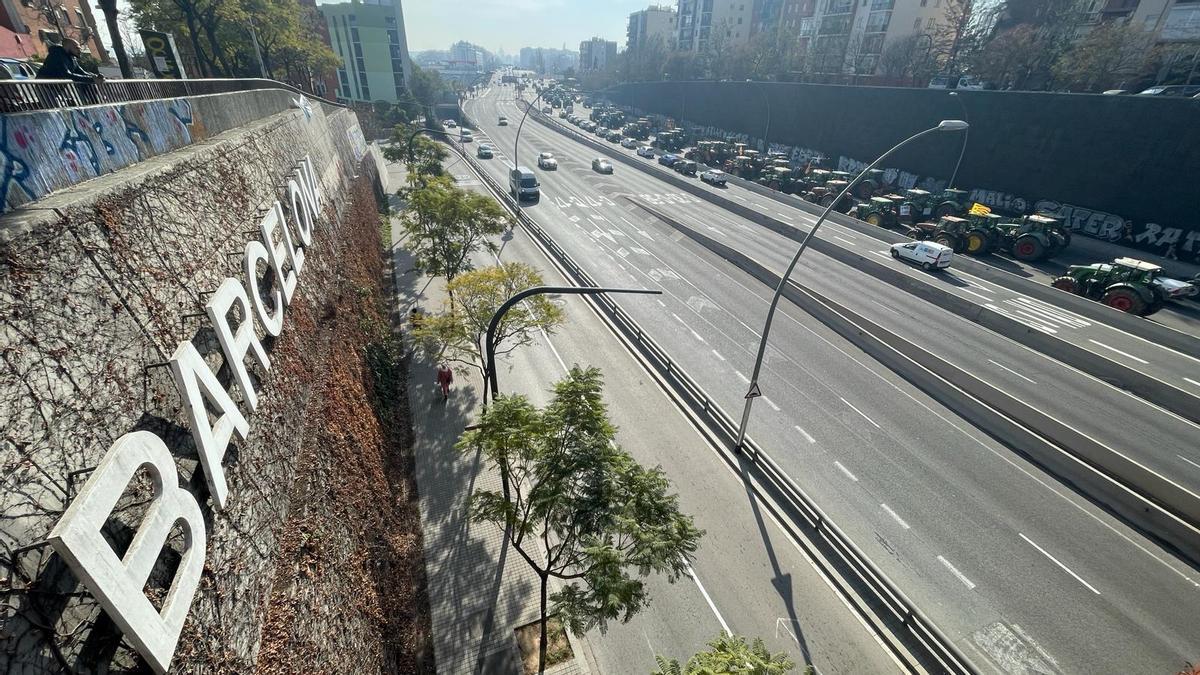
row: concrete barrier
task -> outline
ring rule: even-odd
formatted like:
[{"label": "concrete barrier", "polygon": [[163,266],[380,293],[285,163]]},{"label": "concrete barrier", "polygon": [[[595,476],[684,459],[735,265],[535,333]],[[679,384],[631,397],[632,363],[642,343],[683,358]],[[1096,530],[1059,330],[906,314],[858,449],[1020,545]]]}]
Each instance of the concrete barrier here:
[{"label": "concrete barrier", "polygon": [[[817,237],[810,244],[810,248],[912,294],[924,300],[1055,359],[1125,390],[1200,424],[1200,397],[1148,375],[1092,352],[1029,327],[1000,313],[993,311],[926,281]],[[734,201],[712,193],[695,182],[686,180],[671,172],[663,171],[635,156],[613,151],[611,147],[565,128],[538,115],[530,115],[542,123],[577,138],[621,162],[651,174],[690,194],[702,198],[744,218],[794,240],[799,240],[806,231],[770,217]],[[1054,300],[1068,299],[1098,305],[1051,289],[1057,296]],[[848,217],[842,217],[868,230],[884,232]],[[895,235],[897,241],[909,239]]]},{"label": "concrete barrier", "polygon": [[[949,363],[913,343],[808,288],[790,281],[783,295],[879,361],[982,430],[1026,457],[1084,494],[1100,502],[1126,521],[1193,561],[1200,561],[1200,496],[1109,447]],[[647,206],[638,206],[772,288],[777,287],[780,276],[758,261]]]}]

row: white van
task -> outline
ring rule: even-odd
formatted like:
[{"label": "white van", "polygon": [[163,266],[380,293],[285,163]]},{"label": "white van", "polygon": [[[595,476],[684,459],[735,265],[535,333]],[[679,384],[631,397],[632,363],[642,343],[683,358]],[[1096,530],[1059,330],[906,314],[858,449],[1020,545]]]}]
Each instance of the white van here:
[{"label": "white van", "polygon": [[916,241],[914,242],[902,242],[893,244],[890,251],[893,258],[905,260],[919,265],[927,271],[944,269],[950,266],[954,253],[952,248],[932,241]]},{"label": "white van", "polygon": [[530,200],[538,200],[540,196],[539,183],[534,173],[529,168],[522,166],[510,169],[510,194],[519,201]]}]

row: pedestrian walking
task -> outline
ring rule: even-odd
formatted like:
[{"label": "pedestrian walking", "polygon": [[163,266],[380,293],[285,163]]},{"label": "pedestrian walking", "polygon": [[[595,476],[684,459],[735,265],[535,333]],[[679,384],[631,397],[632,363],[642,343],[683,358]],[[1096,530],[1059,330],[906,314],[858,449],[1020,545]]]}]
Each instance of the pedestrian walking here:
[{"label": "pedestrian walking", "polygon": [[453,374],[452,369],[445,363],[443,362],[438,364],[436,380],[440,387],[443,397],[443,401],[448,400],[448,396],[451,385],[453,381]]}]

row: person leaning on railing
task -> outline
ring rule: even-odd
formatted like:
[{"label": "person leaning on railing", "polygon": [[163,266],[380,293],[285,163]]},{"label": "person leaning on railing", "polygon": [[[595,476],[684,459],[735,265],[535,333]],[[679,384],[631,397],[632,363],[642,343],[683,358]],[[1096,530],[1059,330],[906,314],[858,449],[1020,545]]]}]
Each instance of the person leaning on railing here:
[{"label": "person leaning on railing", "polygon": [[77,83],[77,91],[84,105],[97,104],[101,102],[96,85],[104,81],[103,75],[84,70],[78,59],[82,49],[77,41],[70,38],[64,38],[60,45],[52,45],[43,63],[36,76],[38,80],[72,80]]}]

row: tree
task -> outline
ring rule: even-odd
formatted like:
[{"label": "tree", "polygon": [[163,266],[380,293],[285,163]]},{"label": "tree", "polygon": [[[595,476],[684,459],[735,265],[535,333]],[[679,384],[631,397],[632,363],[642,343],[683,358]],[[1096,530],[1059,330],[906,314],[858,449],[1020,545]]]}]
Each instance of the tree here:
[{"label": "tree", "polygon": [[[652,573],[666,574],[671,583],[686,573],[703,534],[680,509],[661,466],[646,470],[614,442],[615,433],[602,399],[602,379],[599,369],[574,366],[566,377],[554,385],[552,401],[541,410],[520,395],[501,396],[483,414],[478,429],[464,434],[457,447],[464,452],[481,451],[489,464],[499,469],[504,490],[478,490],[471,499],[472,518],[504,528],[510,545],[534,571],[540,580],[541,649],[538,672],[544,672],[548,602],[573,633],[580,634],[593,626],[605,631],[610,620],[627,621],[649,603],[649,597],[641,578]],[[550,577],[567,584],[548,598]]]},{"label": "tree", "polygon": [[1152,36],[1139,26],[1110,20],[1095,26],[1083,37],[1074,43],[1053,65],[1053,73],[1056,81],[1075,90],[1096,91],[1106,89],[1117,82],[1140,78],[1144,75],[1151,55]]},{"label": "tree", "polygon": [[116,0],[99,0],[98,5],[104,15],[110,38],[110,44],[124,78],[133,78],[134,74],[125,48],[123,37],[119,22]]},{"label": "tree", "polygon": [[384,158],[393,162],[403,162],[407,165],[409,188],[425,182],[428,178],[444,175],[443,160],[449,155],[444,146],[421,134],[413,138],[411,155],[409,149],[409,138],[417,127],[402,123],[394,125],[390,141],[383,149]]},{"label": "tree", "polygon": [[886,45],[881,54],[879,63],[881,75],[894,80],[909,79],[916,83],[926,80],[935,73],[937,68],[936,56],[932,54],[932,39],[928,34],[914,33],[892,41]]},{"label": "tree", "polygon": [[[542,278],[535,269],[521,263],[512,262],[466,272],[446,284],[451,300],[440,314],[432,315],[422,321],[414,336],[435,358],[448,360],[478,371],[483,381],[484,401],[488,396],[488,373],[485,357],[485,344],[487,328],[492,317],[504,302],[519,292],[542,284]],[[538,332],[552,333],[563,321],[563,311],[545,295],[535,295],[509,309],[501,319],[493,339],[493,351],[498,357],[530,343]]]},{"label": "tree", "polygon": [[[989,38],[981,40],[978,59],[985,68],[1005,63],[1004,74],[1008,84],[1014,88],[1044,88],[1053,85],[1053,65],[1073,43],[1085,0],[1004,0],[995,11],[994,30]],[[994,82],[999,83],[995,78],[987,77]],[[976,67],[975,72],[982,74]],[[1000,54],[991,53],[1000,50]]]},{"label": "tree", "polygon": [[[751,644],[744,637],[722,633],[708,643],[709,650],[694,654],[683,667],[674,659],[669,660],[659,655],[654,656],[659,668],[650,675],[717,675],[721,674],[758,675],[781,675],[792,671],[796,664],[784,653],[771,654],[760,637]],[[812,667],[805,667],[805,673],[813,673]]]},{"label": "tree", "polygon": [[400,221],[402,230],[407,239],[407,247],[414,256],[417,268],[430,275],[445,277],[449,283],[460,273],[470,268],[469,257],[480,249],[495,249],[486,237],[500,234],[510,220],[505,211],[490,197],[465,191],[455,186],[450,178],[443,176],[434,176],[404,192],[409,205]]}]

